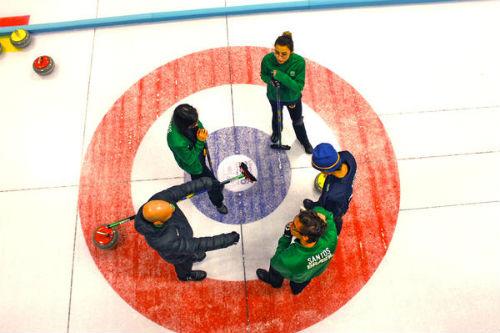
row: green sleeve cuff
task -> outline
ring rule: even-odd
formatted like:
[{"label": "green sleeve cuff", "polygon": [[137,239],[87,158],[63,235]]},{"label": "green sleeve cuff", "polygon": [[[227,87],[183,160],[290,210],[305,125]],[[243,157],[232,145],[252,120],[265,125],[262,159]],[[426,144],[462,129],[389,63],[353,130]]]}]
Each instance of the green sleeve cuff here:
[{"label": "green sleeve cuff", "polygon": [[278,71],[277,70],[275,77],[275,78],[288,88],[294,92],[299,94],[302,90],[303,86],[301,87],[297,82],[292,79],[286,74],[282,72]]}]

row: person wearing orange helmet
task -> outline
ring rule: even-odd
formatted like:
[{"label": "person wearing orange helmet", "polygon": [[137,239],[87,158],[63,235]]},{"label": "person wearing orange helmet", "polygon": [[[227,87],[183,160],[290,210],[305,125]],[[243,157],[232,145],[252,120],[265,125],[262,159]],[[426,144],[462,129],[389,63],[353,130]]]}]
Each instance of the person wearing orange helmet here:
[{"label": "person wearing orange helmet", "polygon": [[192,270],[193,263],[203,260],[206,256],[205,252],[224,248],[238,243],[240,237],[237,232],[216,235],[211,237],[203,237],[197,238],[193,237],[193,231],[187,219],[176,203],[192,194],[210,190],[215,186],[222,186],[218,181],[207,177],[203,177],[193,181],[171,187],[155,194],[138,210],[135,219],[135,229],[144,236],[148,245],[155,250],[166,261],[174,265],[178,279],[182,281],[200,281],[206,278],[206,272],[201,270]]}]

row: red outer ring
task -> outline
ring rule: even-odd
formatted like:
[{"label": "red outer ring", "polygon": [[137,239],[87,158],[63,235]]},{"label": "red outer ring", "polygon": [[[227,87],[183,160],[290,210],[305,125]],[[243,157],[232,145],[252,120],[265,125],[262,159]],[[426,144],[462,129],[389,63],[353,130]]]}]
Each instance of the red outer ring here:
[{"label": "red outer ring", "polygon": [[357,159],[359,167],[355,187],[355,194],[349,213],[344,219],[344,227],[335,256],[328,270],[318,278],[300,295],[293,297],[286,283],[282,289],[273,289],[258,281],[223,281],[208,279],[200,283],[182,283],[177,281],[172,266],[167,264],[147,246],[143,238],[133,231],[133,224],[128,224],[127,240],[112,253],[101,251],[92,246],[91,235],[96,226],[134,214],[130,184],[132,165],[140,143],[149,128],[164,111],[182,99],[200,90],[227,84],[251,84],[262,85],[259,75],[261,58],[271,50],[257,47],[232,47],[206,50],[169,62],[142,78],[117,100],[99,125],[87,150],[80,180],[79,209],[82,227],[90,252],[101,272],[120,296],[134,308],[152,320],[172,330],[185,332],[220,331],[243,332],[249,327],[251,332],[283,332],[300,330],[317,323],[337,310],[355,295],[369,279],[386,253],[396,223],[399,207],[399,181],[396,159],[387,135],[378,117],[357,91],[331,71],[311,61],[307,62],[307,75],[303,101],[320,115],[337,134],[341,146],[351,151]]}]

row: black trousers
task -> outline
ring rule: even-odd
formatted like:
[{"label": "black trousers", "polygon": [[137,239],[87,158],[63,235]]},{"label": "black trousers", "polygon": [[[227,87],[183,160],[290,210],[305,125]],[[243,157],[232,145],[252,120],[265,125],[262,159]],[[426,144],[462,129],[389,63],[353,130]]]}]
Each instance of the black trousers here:
[{"label": "black trousers", "polygon": [[182,280],[186,279],[189,274],[192,270],[193,262],[193,258],[189,257],[186,260],[180,263],[174,264],[175,270],[178,278]]},{"label": "black trousers", "polygon": [[337,235],[339,235],[341,231],[343,223],[342,217],[344,216],[342,215],[334,217],[334,221],[336,226],[337,231]]},{"label": "black trousers", "polygon": [[[214,186],[209,192],[208,190],[208,195],[211,202],[215,207],[220,207],[223,203],[224,197],[222,191],[222,187],[216,186]],[[204,177],[208,177],[213,179],[217,179],[216,178],[213,173],[207,166],[204,160],[202,164],[203,168],[202,173],[197,175],[190,174],[192,180],[198,179]]]},{"label": "black trousers", "polygon": [[[270,283],[274,288],[278,288],[281,287],[283,282],[284,278],[281,274],[270,266],[269,269],[269,275]],[[293,294],[296,295],[300,293],[311,281],[312,280],[307,280],[307,281],[299,283],[298,282],[290,281],[290,286]]]},{"label": "black trousers", "polygon": [[[292,121],[294,131],[299,142],[304,146],[310,144],[308,138],[304,124],[303,120],[302,111],[302,106],[301,97],[297,101],[291,102],[282,102],[278,103],[277,101],[269,100],[272,110],[272,127],[273,133],[280,133],[283,129],[283,116],[282,112],[283,106],[287,107],[290,117]],[[281,112],[281,119],[279,119],[278,110]]]}]

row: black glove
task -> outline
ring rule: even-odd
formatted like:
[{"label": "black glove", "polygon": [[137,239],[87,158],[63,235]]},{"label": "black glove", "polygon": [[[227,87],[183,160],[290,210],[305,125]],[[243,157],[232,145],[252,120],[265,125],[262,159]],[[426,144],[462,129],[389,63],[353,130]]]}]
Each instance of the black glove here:
[{"label": "black glove", "polygon": [[287,223],[285,227],[283,235],[287,237],[292,237],[292,236],[289,223]]},{"label": "black glove", "polygon": [[222,183],[221,182],[214,178],[212,178],[213,183],[213,187],[211,188],[216,189],[218,189],[223,190],[225,185],[227,185]]},{"label": "black glove", "polygon": [[280,87],[280,83],[279,81],[272,78],[271,80],[271,84],[275,87],[278,88]]},{"label": "black glove", "polygon": [[233,245],[237,244],[239,242],[240,236],[238,233],[233,231],[233,232],[230,233],[229,236],[232,237],[233,243]]}]

